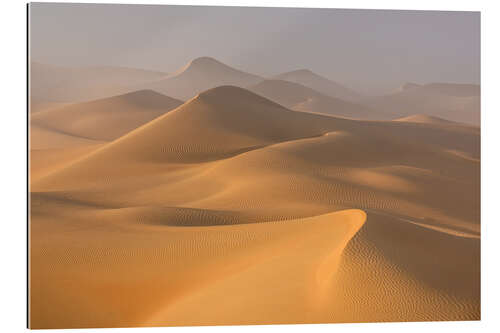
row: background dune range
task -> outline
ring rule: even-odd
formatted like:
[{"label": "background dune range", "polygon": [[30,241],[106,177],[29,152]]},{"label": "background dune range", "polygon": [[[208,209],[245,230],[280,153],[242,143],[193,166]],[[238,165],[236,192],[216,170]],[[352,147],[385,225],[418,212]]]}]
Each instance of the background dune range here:
[{"label": "background dune range", "polygon": [[307,70],[298,70],[265,79],[233,68],[204,56],[171,74],[120,68],[70,68],[31,64],[30,159],[30,322],[31,328],[67,328],[144,326],[362,322],[393,321],[480,320],[480,157],[479,86],[442,83],[425,85],[407,84],[391,95],[370,98]]}]

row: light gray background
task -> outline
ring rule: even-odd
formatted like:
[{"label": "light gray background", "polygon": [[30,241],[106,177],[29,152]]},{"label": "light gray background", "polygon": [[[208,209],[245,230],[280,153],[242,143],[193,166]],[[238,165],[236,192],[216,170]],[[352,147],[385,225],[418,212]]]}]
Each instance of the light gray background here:
[{"label": "light gray background", "polygon": [[480,83],[480,14],[476,12],[403,11],[367,10],[269,8],[173,6],[163,5],[124,5],[33,3],[31,7],[31,60],[54,65],[111,65],[133,67],[173,72],[194,58],[201,56],[211,56],[227,64],[252,73],[268,76],[295,69],[306,68],[365,93],[376,94],[387,92],[408,81],[420,83],[437,82]]}]

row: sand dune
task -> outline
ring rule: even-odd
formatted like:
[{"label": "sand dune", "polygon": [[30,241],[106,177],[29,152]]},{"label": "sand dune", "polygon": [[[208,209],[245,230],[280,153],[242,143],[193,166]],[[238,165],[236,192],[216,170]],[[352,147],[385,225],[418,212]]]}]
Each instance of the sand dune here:
[{"label": "sand dune", "polygon": [[[349,243],[343,253],[339,272],[334,283],[339,286],[335,293],[336,298],[343,307],[332,307],[330,321],[351,322],[390,321],[475,320],[480,317],[480,265],[478,259],[480,255],[480,240],[455,236],[403,222],[395,218],[368,213],[368,218],[364,226]],[[366,294],[371,294],[378,302],[374,305],[366,302]],[[399,296],[397,290],[404,290],[405,297]],[[361,284],[363,288],[355,288]]]},{"label": "sand dune", "polygon": [[125,93],[135,90],[135,86],[158,79],[167,75],[166,73],[121,67],[104,66],[88,67],[68,67],[43,64],[36,62],[31,62],[30,67],[30,98],[34,101],[39,101],[45,103],[63,103],[87,101]]},{"label": "sand dune", "polygon": [[[413,203],[422,200],[435,208],[449,207],[449,215],[464,215],[454,213],[457,199],[464,200],[462,208],[477,215],[477,200],[471,199],[478,191],[479,163],[475,160],[461,157],[447,151],[460,151],[475,158],[479,158],[479,131],[474,128],[450,126],[446,128],[401,122],[364,122],[291,111],[246,90],[234,87],[221,87],[207,91],[173,111],[160,117],[96,151],[77,163],[34,184],[34,189],[57,190],[73,188],[92,188],[97,184],[112,187],[113,182],[121,183],[116,192],[129,185],[138,189],[144,205],[157,199],[147,198],[147,194],[165,199],[164,188],[156,181],[152,187],[147,179],[165,175],[165,181],[172,182],[174,197],[181,199],[180,189],[186,186],[200,188],[199,197],[190,197],[186,203],[210,199],[210,207],[217,209],[231,209],[213,201],[236,195],[225,186],[241,191],[244,186],[251,186],[256,194],[264,187],[280,189],[282,174],[291,173],[307,184],[297,202],[308,203],[321,202],[315,197],[308,199],[306,188],[317,194],[329,180],[337,184],[346,183],[345,189],[335,196],[324,193],[328,198],[348,202],[355,193],[343,195],[355,185],[361,191],[365,190],[366,197],[356,197],[353,207],[380,208],[379,201],[385,205],[397,199],[392,197],[374,202],[374,206],[369,206],[373,190],[383,190]],[[293,182],[288,181],[283,189],[284,201],[291,201]],[[469,195],[461,197],[453,194],[457,187],[467,186]],[[253,174],[260,174],[261,183],[241,183],[240,179],[251,179]],[[404,215],[410,207],[394,205],[391,212]],[[144,181],[127,184],[123,175],[141,177]],[[413,216],[420,219],[424,208],[415,205]],[[430,217],[442,219],[444,215],[429,209]],[[247,197],[265,201],[266,194]],[[278,180],[278,184],[266,184],[267,174],[272,181]],[[237,208],[249,207],[250,203],[242,203]],[[266,204],[257,202],[253,204],[256,208]],[[174,180],[178,178],[187,178],[177,184]],[[251,170],[248,176],[244,178],[245,170]],[[121,166],[119,171],[114,167],[118,162]],[[274,206],[277,199],[268,199]],[[456,225],[466,222],[455,220]],[[236,169],[236,179],[231,179]],[[224,95],[232,98],[221,99]],[[363,154],[352,154],[359,151]]]},{"label": "sand dune", "polygon": [[151,89],[182,100],[186,100],[193,97],[199,93],[208,89],[224,85],[233,85],[243,87],[255,84],[263,79],[258,76],[247,73],[228,66],[210,57],[201,57],[193,60],[185,66],[169,76],[163,79],[144,85],[147,89]]},{"label": "sand dune", "polygon": [[271,101],[244,89],[231,86],[222,86],[204,92],[172,111],[127,134],[99,151],[93,158],[98,159],[110,156],[118,161],[166,162],[170,163],[177,162],[190,163],[214,160],[230,156],[274,143],[299,138],[321,135],[343,120],[320,115],[291,111]]},{"label": "sand dune", "polygon": [[74,104],[36,113],[31,116],[31,124],[67,134],[94,140],[110,141],[119,137],[182,104],[180,101],[149,90],[142,90],[98,100]]},{"label": "sand dune", "polygon": [[293,110],[325,114],[350,118],[365,119],[376,119],[383,118],[383,112],[370,109],[364,106],[348,102],[325,95],[305,86],[295,83],[279,80],[266,80],[248,88],[250,90],[260,95],[265,97]]},{"label": "sand dune", "polygon": [[300,69],[297,70],[280,74],[274,77],[274,79],[283,80],[300,84],[332,97],[348,101],[356,101],[362,97],[353,90],[346,87],[340,84],[325,78],[307,69]]},{"label": "sand dune", "polygon": [[79,143],[81,148],[70,157],[64,147],[53,150],[54,162],[34,153],[40,167],[31,183],[31,311],[32,328],[299,323],[432,320],[471,320],[480,318],[479,272],[480,224],[480,128],[435,121],[361,121],[291,110],[247,90],[232,86],[221,86],[201,93],[182,105],[109,143]]},{"label": "sand dune", "polygon": [[[341,252],[346,243],[363,223],[365,214],[355,210],[291,221],[246,225],[178,228],[161,226],[139,227],[115,224],[121,213],[82,205],[71,205],[67,202],[56,202],[46,197],[35,195],[33,213],[37,220],[32,232],[40,236],[34,238],[32,247],[40,250],[32,253],[32,326],[37,328],[72,327],[93,327],[146,326],[221,323],[254,323],[286,321],[293,314],[298,314],[297,320],[308,321],[315,303],[335,275]],[[205,308],[198,316],[192,316],[192,312],[217,299],[218,306]],[[79,241],[71,241],[61,233],[77,232]],[[47,213],[58,206],[58,220],[51,220]],[[301,293],[295,292],[297,286],[307,286]],[[291,297],[289,302],[280,302],[281,297]],[[275,274],[290,278],[277,280]],[[240,288],[246,285],[250,287],[245,291]]]},{"label": "sand dune", "polygon": [[480,87],[477,85],[461,84],[439,83],[434,83],[425,85],[409,84],[403,85],[399,90],[389,95],[369,98],[364,100],[364,104],[393,114],[393,118],[403,117],[422,113],[458,122],[470,124],[478,126],[480,122]]},{"label": "sand dune", "polygon": [[100,147],[106,142],[113,140],[163,114],[181,104],[179,101],[152,91],[144,90],[89,102],[79,103],[42,110],[31,115],[30,136],[30,173],[32,182],[83,157]]}]

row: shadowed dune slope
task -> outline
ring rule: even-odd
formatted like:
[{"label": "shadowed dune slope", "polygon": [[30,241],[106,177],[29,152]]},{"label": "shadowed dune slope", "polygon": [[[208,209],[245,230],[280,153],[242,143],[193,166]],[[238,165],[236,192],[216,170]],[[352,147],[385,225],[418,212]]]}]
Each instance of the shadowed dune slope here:
[{"label": "shadowed dune slope", "polygon": [[80,102],[107,97],[113,95],[121,94],[135,90],[133,87],[166,76],[166,73],[137,69],[121,67],[104,66],[88,67],[68,67],[43,64],[36,62],[31,62],[30,67],[30,97],[33,101],[37,101],[45,103]]},{"label": "shadowed dune slope", "polygon": [[332,97],[348,101],[355,101],[361,98],[361,96],[353,90],[346,87],[340,84],[325,78],[307,69],[301,69],[280,74],[274,77],[274,79],[292,82],[305,86]]},{"label": "shadowed dune slope", "polygon": [[181,101],[160,94],[150,90],[143,90],[117,96],[81,103],[74,104],[36,113],[31,116],[31,124],[67,134],[90,139],[108,141],[113,140],[123,135],[182,104]]},{"label": "shadowed dune slope", "polygon": [[[462,320],[478,320],[480,316],[480,243],[479,239],[456,236],[407,223],[393,217],[367,213],[368,217],[363,227],[350,241],[343,252],[339,270],[334,283],[337,287],[333,296],[338,302],[331,307],[331,321],[340,322],[405,321]],[[372,296],[377,302],[368,301]]]},{"label": "shadowed dune slope", "polygon": [[224,85],[233,85],[243,87],[255,84],[263,79],[258,76],[247,73],[228,66],[210,57],[201,57],[193,60],[175,73],[165,78],[145,85],[146,88],[151,89],[182,100],[190,99],[199,93],[208,89]]},{"label": "shadowed dune slope", "polygon": [[428,85],[406,84],[399,90],[389,95],[368,98],[364,99],[363,103],[368,106],[382,110],[388,113],[393,114],[393,118],[403,117],[422,113],[458,122],[470,124],[478,126],[480,122],[480,85],[440,83],[433,83]]},{"label": "shadowed dune slope", "polygon": [[374,119],[385,118],[380,115],[382,112],[369,109],[368,107],[352,103],[336,98],[325,95],[305,86],[296,83],[279,80],[266,80],[248,88],[250,90],[258,94],[276,102],[288,108],[298,111],[304,111],[351,118],[364,119]]},{"label": "shadowed dune slope", "polygon": [[[250,268],[245,272],[233,275],[200,291],[182,299],[151,318],[153,323],[190,325],[198,322],[214,325],[221,322],[233,324],[336,322],[411,321],[477,319],[479,315],[479,241],[455,237],[391,220],[369,219],[347,244],[341,255],[340,265],[332,272],[335,250],[331,258],[317,267],[316,291],[311,282],[301,281],[302,285],[310,285],[309,294],[290,292],[290,284],[302,279],[305,259],[311,249],[296,255],[294,263],[302,271],[297,271],[276,259]],[[207,308],[214,298],[219,300],[217,306]],[[275,276],[290,276],[290,279],[276,281]],[[430,260],[432,256],[443,265],[436,265]],[[201,314],[195,320],[189,314],[194,312]],[[427,247],[421,247],[422,238],[427,240]],[[322,230],[330,236],[329,226]],[[325,272],[330,280],[323,280]],[[318,237],[318,246],[322,246]],[[284,298],[291,302],[282,302]]]}]

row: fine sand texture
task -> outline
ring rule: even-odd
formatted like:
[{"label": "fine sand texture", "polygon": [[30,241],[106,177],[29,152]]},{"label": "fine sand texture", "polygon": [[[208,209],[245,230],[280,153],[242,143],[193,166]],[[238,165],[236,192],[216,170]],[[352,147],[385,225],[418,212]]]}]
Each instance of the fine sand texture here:
[{"label": "fine sand texture", "polygon": [[[322,323],[403,321],[480,320],[480,128],[422,115],[392,121],[352,119],[341,113],[354,104],[318,92],[309,97],[323,96],[333,103],[327,115],[288,108],[295,105],[294,94],[282,94],[278,88],[257,94],[260,81],[244,80],[252,91],[235,86],[220,86],[182,97],[186,103],[174,102],[181,94],[168,94],[171,98],[147,90],[35,113],[31,116],[30,243],[30,328],[75,328],[141,326]],[[309,88],[292,83],[308,96]],[[296,93],[298,103],[305,96]]]}]

